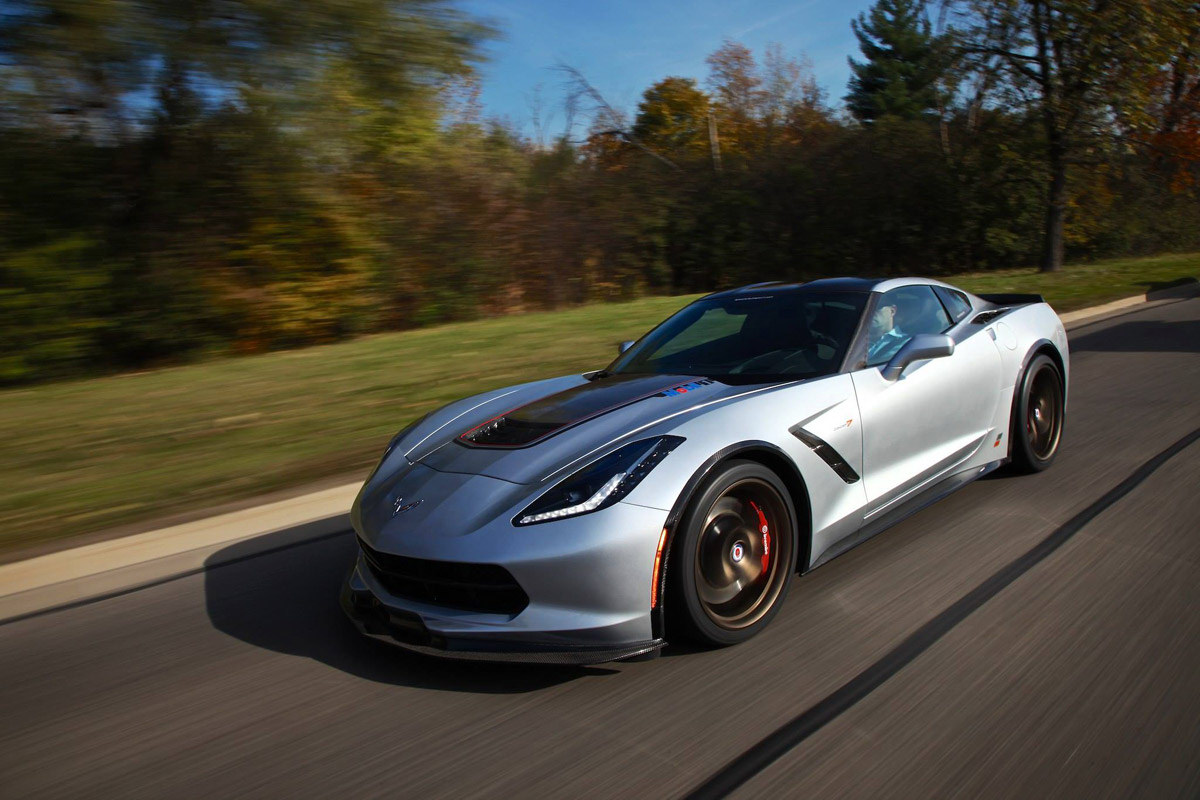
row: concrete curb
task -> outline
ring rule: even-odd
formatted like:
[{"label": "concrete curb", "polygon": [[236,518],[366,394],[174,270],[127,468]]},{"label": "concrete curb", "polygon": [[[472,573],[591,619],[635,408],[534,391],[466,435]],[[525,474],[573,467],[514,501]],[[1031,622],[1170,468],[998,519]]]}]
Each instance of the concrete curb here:
[{"label": "concrete curb", "polygon": [[[153,531],[69,549],[0,566],[0,623],[194,573],[237,559],[350,530],[348,510],[361,484],[352,483],[288,499]],[[1152,302],[1162,302],[1200,295],[1200,282],[1192,282],[1060,315],[1067,328],[1095,322]],[[227,557],[212,557],[229,548]],[[228,548],[239,542],[245,547]]]},{"label": "concrete curb", "polygon": [[348,510],[361,484],[354,483],[171,527],[69,549],[0,566],[0,622],[56,607],[71,604],[172,577],[195,572],[223,561],[209,561],[213,555],[237,542],[260,541],[264,550],[351,529]]},{"label": "concrete curb", "polygon": [[1069,327],[1085,322],[1097,321],[1100,317],[1106,317],[1120,311],[1146,303],[1187,298],[1200,294],[1200,283],[1195,279],[1178,285],[1151,291],[1144,294],[1124,298],[1106,303],[1061,314],[1060,318],[1064,325]]}]

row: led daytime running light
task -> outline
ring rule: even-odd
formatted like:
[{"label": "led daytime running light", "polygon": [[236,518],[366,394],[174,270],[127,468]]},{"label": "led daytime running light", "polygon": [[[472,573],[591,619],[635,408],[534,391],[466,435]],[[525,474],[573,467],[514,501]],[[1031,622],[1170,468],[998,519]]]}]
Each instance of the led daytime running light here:
[{"label": "led daytime running light", "polygon": [[529,524],[588,512],[596,509],[620,484],[626,477],[628,473],[621,472],[611,478],[594,494],[584,502],[561,509],[525,516],[520,519],[521,524]]},{"label": "led daytime running light", "polygon": [[[580,515],[604,508],[617,502],[635,488],[654,467],[684,440],[679,436],[663,436],[656,439],[634,442],[609,454],[561,481],[513,520],[516,525],[522,526]],[[552,497],[556,494],[566,495],[571,487],[594,486],[602,479],[602,484],[585,499],[556,509]],[[602,472],[589,478],[589,473],[605,469],[605,463],[611,463],[614,473],[605,478]]]}]

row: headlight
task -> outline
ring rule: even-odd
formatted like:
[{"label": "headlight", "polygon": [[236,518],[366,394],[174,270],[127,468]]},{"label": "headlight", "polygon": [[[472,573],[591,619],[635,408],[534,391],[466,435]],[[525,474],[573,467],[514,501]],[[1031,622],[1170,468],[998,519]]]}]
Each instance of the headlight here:
[{"label": "headlight", "polygon": [[625,496],[668,454],[685,439],[675,436],[663,436],[631,443],[596,461],[561,481],[540,497],[513,520],[516,525],[528,525],[592,512],[613,505]]}]

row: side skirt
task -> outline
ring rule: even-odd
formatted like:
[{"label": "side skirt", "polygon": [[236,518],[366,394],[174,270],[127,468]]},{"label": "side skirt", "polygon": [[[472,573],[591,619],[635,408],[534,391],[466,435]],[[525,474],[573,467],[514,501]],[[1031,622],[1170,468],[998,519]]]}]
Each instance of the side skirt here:
[{"label": "side skirt", "polygon": [[857,532],[846,537],[828,549],[806,572],[813,570],[878,534],[891,527],[975,480],[997,469],[1006,463],[1008,459],[1001,459],[979,467],[973,467],[953,474],[933,484],[862,527]]}]

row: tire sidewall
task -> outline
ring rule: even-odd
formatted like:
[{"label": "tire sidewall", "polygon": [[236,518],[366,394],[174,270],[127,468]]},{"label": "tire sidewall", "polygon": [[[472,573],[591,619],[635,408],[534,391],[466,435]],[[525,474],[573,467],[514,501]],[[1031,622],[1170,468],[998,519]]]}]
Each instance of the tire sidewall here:
[{"label": "tire sidewall", "polygon": [[[716,468],[697,490],[680,521],[677,536],[671,550],[671,568],[667,576],[669,604],[668,625],[684,633],[687,637],[708,645],[723,646],[745,641],[761,631],[774,617],[782,606],[795,571],[799,548],[797,518],[794,504],[784,484],[774,472],[759,463],[750,461],[731,461]],[[694,566],[704,520],[710,507],[731,485],[750,478],[759,479],[771,486],[780,496],[789,519],[791,542],[782,585],[770,608],[758,620],[744,628],[731,630],[718,626],[708,615],[699,601]]]},{"label": "tire sidewall", "polygon": [[[1061,372],[1053,359],[1043,353],[1034,357],[1024,371],[1018,390],[1018,397],[1010,435],[1013,449],[1013,464],[1019,471],[1030,472],[1039,472],[1048,468],[1055,460],[1061,447],[1062,438],[1065,431],[1065,388]],[[1039,459],[1033,452],[1029,439],[1026,423],[1033,377],[1040,371],[1048,367],[1054,374],[1058,382],[1060,391],[1059,426],[1058,441],[1053,452],[1045,459]]]}]

